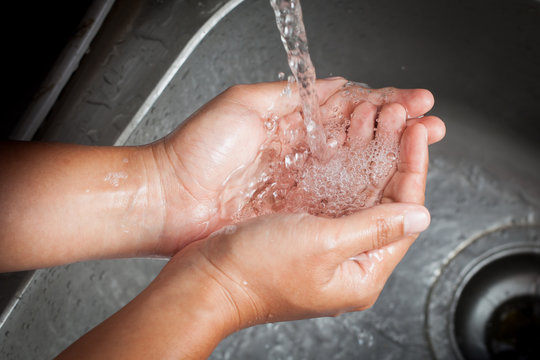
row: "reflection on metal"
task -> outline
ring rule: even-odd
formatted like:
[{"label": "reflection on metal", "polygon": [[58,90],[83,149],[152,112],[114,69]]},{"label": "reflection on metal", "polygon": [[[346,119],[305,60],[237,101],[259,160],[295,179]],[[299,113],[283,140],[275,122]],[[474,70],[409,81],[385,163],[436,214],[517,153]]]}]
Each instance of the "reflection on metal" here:
[{"label": "reflection on metal", "polygon": [[207,20],[207,21],[186,45],[147,98],[116,141],[114,145],[125,145],[130,136],[144,118],[153,105],[161,95],[164,90],[174,77],[186,60],[214,26],[232,10],[245,0],[230,0]]},{"label": "reflection on metal", "polygon": [[[24,276],[17,288],[13,294],[9,294],[11,297],[9,301],[5,306],[4,310],[0,308],[1,313],[0,314],[0,330],[15,308],[20,299],[22,295],[30,284],[34,277],[36,271],[29,271],[25,273],[27,274],[22,273],[20,274]],[[2,288],[2,291],[6,291],[6,289]]]},{"label": "reflection on metal", "polygon": [[10,137],[14,140],[31,140],[55,103],[60,93],[78,66],[81,59],[88,50],[89,46],[102,24],[114,3],[116,0],[98,0],[92,2],[86,14],[80,23],[78,31],[64,49],[38,91],[37,95],[13,130]]}]

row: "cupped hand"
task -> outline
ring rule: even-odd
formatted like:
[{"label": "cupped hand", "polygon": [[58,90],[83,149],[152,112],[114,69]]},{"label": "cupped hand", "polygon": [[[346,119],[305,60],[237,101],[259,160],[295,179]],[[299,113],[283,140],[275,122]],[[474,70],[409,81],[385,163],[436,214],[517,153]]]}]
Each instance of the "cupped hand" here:
[{"label": "cupped hand", "polygon": [[[183,277],[186,271],[198,270],[219,290],[222,299],[216,303],[233,323],[231,331],[260,323],[335,315],[344,312],[362,310],[373,305],[389,276],[420,232],[426,229],[429,224],[429,212],[422,206],[427,172],[427,156],[428,132],[424,124],[415,124],[404,131],[401,143],[401,156],[397,172],[389,181],[384,193],[383,203],[348,216],[334,219],[318,217],[306,214],[273,214],[252,219],[240,224],[227,226],[205,239],[188,245],[174,257],[164,270],[164,276]],[[390,109],[401,110],[393,104]]]},{"label": "cupped hand", "polygon": [[[291,97],[282,97],[285,83],[265,83],[252,85],[243,85],[232,87],[204,106],[169,136],[151,146],[158,170],[162,196],[166,209],[165,219],[160,242],[155,251],[162,254],[173,254],[188,243],[200,239],[230,223],[231,219],[221,215],[222,200],[229,197],[222,192],[238,190],[231,186],[224,186],[233,174],[242,181],[249,180],[249,169],[266,137],[264,122],[269,115],[282,117],[301,113],[298,96],[294,90]],[[387,88],[378,90],[369,90],[369,103],[399,103],[406,109],[409,123],[419,123],[424,126],[430,143],[438,141],[444,134],[444,126],[438,118],[429,116],[421,118],[433,105],[433,96],[427,90],[402,90]],[[317,89],[319,100],[322,105],[346,84],[345,78],[317,81]],[[388,198],[396,199],[399,188],[390,182],[391,191],[384,195]]]},{"label": "cupped hand", "polygon": [[317,217],[306,214],[275,214],[252,219],[237,226],[232,225],[204,240],[190,244],[175,256],[163,271],[163,276],[173,276],[171,283],[180,281],[194,269],[205,274],[209,287],[217,287],[221,296],[214,302],[229,323],[229,333],[259,323],[293,320],[324,316],[333,316],[345,312],[363,310],[373,305],[392,271],[402,257],[402,252],[396,246],[405,239],[425,229],[429,223],[429,214],[423,206],[411,204],[382,204],[347,217],[332,219]]}]

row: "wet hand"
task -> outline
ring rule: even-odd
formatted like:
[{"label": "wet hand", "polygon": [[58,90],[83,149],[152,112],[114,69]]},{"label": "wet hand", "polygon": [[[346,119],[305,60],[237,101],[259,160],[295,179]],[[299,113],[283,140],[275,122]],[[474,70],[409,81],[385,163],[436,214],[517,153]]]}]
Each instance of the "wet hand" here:
[{"label": "wet hand", "polygon": [[[248,167],[253,161],[266,137],[264,122],[270,111],[280,117],[299,114],[300,108],[298,98],[295,92],[289,98],[281,96],[285,83],[266,83],[262,84],[234,86],[204,106],[173,133],[150,147],[157,165],[166,211],[166,217],[159,246],[155,248],[158,253],[173,254],[188,242],[203,238],[214,231],[231,222],[220,215],[221,199],[226,198],[223,185],[232,174]],[[398,102],[406,108],[409,118],[415,118],[421,116],[432,108],[433,96],[427,90],[391,90],[372,90],[371,101]],[[340,78],[318,81],[317,87],[320,103],[323,104],[342,88],[347,80]],[[426,117],[407,121],[423,124],[428,134],[428,142],[438,141],[444,134],[444,127],[439,119],[432,117]],[[182,238],[178,239],[178,234],[185,234]]]},{"label": "wet hand", "polygon": [[174,257],[163,271],[162,277],[174,277],[169,281],[179,283],[187,274],[188,269],[194,269],[205,274],[207,286],[218,288],[222,298],[214,303],[226,317],[230,332],[260,323],[336,315],[345,312],[363,310],[373,305],[390,274],[401,258],[401,253],[395,250],[395,244],[405,237],[422,231],[429,225],[429,214],[423,206],[406,204],[386,204],[370,208],[353,215],[337,219],[327,219],[304,214],[276,214],[253,219],[233,228],[228,228],[204,240],[191,244]]}]

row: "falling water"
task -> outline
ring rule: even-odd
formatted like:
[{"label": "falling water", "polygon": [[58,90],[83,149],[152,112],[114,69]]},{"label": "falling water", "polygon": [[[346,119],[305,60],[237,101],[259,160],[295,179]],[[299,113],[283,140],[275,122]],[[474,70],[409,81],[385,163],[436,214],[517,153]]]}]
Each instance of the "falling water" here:
[{"label": "falling water", "polygon": [[277,26],[280,32],[282,41],[286,51],[290,68],[297,82],[301,101],[304,120],[309,145],[312,155],[321,160],[326,160],[329,156],[326,143],[326,136],[320,120],[319,102],[315,87],[316,75],[315,69],[310,58],[306,33],[303,21],[301,6],[299,0],[270,0],[271,5],[274,10],[276,19]]},{"label": "falling water", "polygon": [[[374,129],[373,138],[352,135],[350,129],[369,119],[352,120],[354,109],[364,103],[369,103],[379,109],[386,101],[387,93],[368,89],[360,84],[350,82],[338,89],[320,106],[315,86],[316,74],[309,55],[306,34],[299,0],[269,0],[275,12],[277,25],[287,54],[289,65],[296,81],[302,110],[302,117],[269,115],[264,121],[267,137],[253,162],[231,176],[224,185],[221,212],[222,217],[227,218],[232,215],[234,221],[239,222],[248,218],[279,212],[289,213],[302,212],[324,217],[340,217],[379,203],[386,185],[395,171],[399,150],[399,140],[406,119],[390,119],[390,123],[398,124],[391,129],[385,124]],[[251,180],[240,191],[235,184],[245,182],[246,173]],[[279,77],[284,80],[284,73]]]}]

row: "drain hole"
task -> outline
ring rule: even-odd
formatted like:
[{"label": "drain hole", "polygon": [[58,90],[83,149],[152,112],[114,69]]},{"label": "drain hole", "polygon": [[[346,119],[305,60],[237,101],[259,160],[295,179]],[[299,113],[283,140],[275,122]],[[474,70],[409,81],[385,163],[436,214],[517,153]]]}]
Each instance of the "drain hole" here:
[{"label": "drain hole", "polygon": [[540,296],[521,296],[509,300],[505,302],[496,309],[489,320],[486,326],[486,337],[485,341],[491,358],[495,360],[534,359],[540,359]]},{"label": "drain hole", "polygon": [[469,279],[465,279],[465,284],[459,296],[454,314],[454,332],[455,342],[462,356],[468,360],[540,359],[540,255],[535,253],[520,253],[505,256],[491,261],[479,266],[478,270],[471,273]]}]

